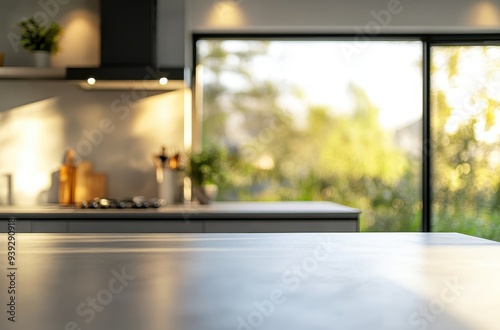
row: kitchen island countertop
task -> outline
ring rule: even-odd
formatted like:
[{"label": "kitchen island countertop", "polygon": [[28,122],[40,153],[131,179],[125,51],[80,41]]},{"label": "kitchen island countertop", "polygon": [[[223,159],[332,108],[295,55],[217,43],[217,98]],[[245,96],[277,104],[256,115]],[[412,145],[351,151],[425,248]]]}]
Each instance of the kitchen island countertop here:
[{"label": "kitchen island countertop", "polygon": [[[333,234],[33,234],[18,234],[19,269],[10,279],[16,286],[17,323],[8,322],[5,310],[0,318],[0,328],[16,330],[33,329],[43,330],[66,329],[176,330],[181,329],[230,330],[245,329],[274,330],[278,329],[301,330],[305,329],[328,330],[334,329],[367,330],[488,330],[498,329],[500,301],[499,267],[500,243],[464,235],[449,233],[337,233]],[[9,296],[6,289],[0,296],[0,304],[7,307]],[[0,259],[7,260],[7,248],[0,250]]]},{"label": "kitchen island countertop", "polygon": [[357,219],[361,210],[330,202],[291,202],[216,202],[206,205],[194,203],[188,204],[176,204],[158,208],[136,209],[87,209],[53,206],[36,206],[32,207],[10,206],[0,207],[0,218],[16,217],[18,219],[27,219],[31,220],[46,219],[135,219],[145,218],[150,219],[175,219],[188,216],[192,219],[236,219],[273,218],[290,219],[307,217],[311,219]]},{"label": "kitchen island countertop", "polygon": [[19,232],[62,232],[85,233],[104,233],[163,232],[168,233],[181,232],[204,233],[215,232],[220,233],[287,232],[354,232],[359,231],[359,219],[360,210],[330,202],[217,202],[207,205],[193,204],[171,205],[162,208],[130,209],[89,209],[67,208],[55,206],[44,206],[25,208],[12,206],[8,207],[0,207],[0,232],[4,232],[8,229],[7,220],[15,217]]}]

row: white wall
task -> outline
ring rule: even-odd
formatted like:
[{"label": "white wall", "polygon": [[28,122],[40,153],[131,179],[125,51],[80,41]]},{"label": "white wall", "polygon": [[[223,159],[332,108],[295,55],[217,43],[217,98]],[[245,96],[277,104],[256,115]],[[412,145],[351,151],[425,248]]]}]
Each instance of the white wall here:
[{"label": "white wall", "polygon": [[[18,46],[19,28],[14,25],[22,19],[33,16],[38,19],[49,22],[54,21],[62,26],[64,33],[61,39],[61,51],[56,55],[52,57],[52,66],[61,67],[98,66],[100,62],[100,27],[99,0],[1,0],[0,5],[0,51],[5,54],[5,66],[33,66],[31,54]],[[185,13],[184,0],[157,0],[157,60],[160,67],[184,66],[185,31],[184,17]]]},{"label": "white wall", "polygon": [[[388,32],[500,32],[500,0],[313,0],[158,0],[158,62],[160,66],[170,66],[191,65],[191,33],[226,32],[285,32],[294,33],[307,32],[352,33],[356,34],[368,30],[377,33],[378,27],[370,22],[377,22],[371,12],[387,11],[393,5],[393,13],[382,18],[381,31]],[[53,66],[90,66],[99,64],[99,0],[9,0],[0,2],[0,52],[6,53],[5,66],[22,66],[31,65],[32,60],[29,53],[12,46],[9,36],[18,31],[12,26],[22,18],[37,14],[61,23],[65,31],[61,44],[63,50],[53,60]]]},{"label": "white wall", "polygon": [[500,32],[500,0],[313,0],[189,0],[187,19],[189,23],[189,30],[196,33],[225,31],[230,32],[327,32],[336,33],[340,32],[359,33],[355,28],[363,28],[375,20],[371,12],[387,11],[389,7],[393,8],[390,18],[383,20],[382,29],[387,32],[437,32],[470,31],[478,30]]},{"label": "white wall", "polygon": [[[59,168],[66,146],[77,149],[81,142],[89,139],[83,132],[94,132],[103,120],[110,119],[114,128],[113,132],[104,134],[101,142],[92,145],[92,151],[83,158],[93,161],[96,171],[107,173],[108,178],[108,195],[112,197],[139,195],[156,196],[155,176],[151,157],[153,153],[158,153],[162,144],[181,147],[184,142],[184,92],[152,93],[133,101],[134,95],[140,95],[142,91],[99,91],[91,92],[82,90],[67,81],[30,81],[0,80],[0,174],[13,173],[14,202],[30,204],[46,200],[45,190],[50,189],[50,174]],[[32,66],[32,57],[30,53],[20,48],[15,38],[19,31],[15,24],[23,18],[33,16],[50,21],[55,21],[62,25],[64,32],[61,42],[61,52],[52,58],[52,66],[58,67],[79,66],[98,66],[100,61],[99,0],[1,0],[0,5],[0,51],[5,53],[5,66]],[[184,0],[158,0],[158,62],[160,66],[182,66],[184,62]],[[127,116],[123,117],[123,112],[113,112],[113,103],[124,95],[132,100],[129,106],[121,102],[119,106],[129,108]]]},{"label": "white wall", "polygon": [[15,26],[21,19],[33,16],[44,23],[55,21],[63,27],[64,32],[60,44],[61,51],[52,58],[52,65],[57,67],[76,66],[93,66],[99,63],[100,40],[99,35],[99,0],[22,0],[14,1],[0,1],[0,52],[5,52],[5,66],[31,66],[33,61],[30,53],[18,46],[19,28]]},{"label": "white wall", "polygon": [[185,30],[185,65],[191,67],[193,62],[192,46],[192,33],[344,33],[357,35],[361,37],[365,34],[392,33],[500,33],[500,0],[306,0],[186,0]]},{"label": "white wall", "polygon": [[18,204],[34,204],[38,201],[47,202],[47,196],[43,193],[53,185],[51,174],[59,169],[67,146],[73,148],[77,153],[78,158],[93,161],[95,171],[107,174],[108,197],[124,197],[138,195],[152,197],[157,195],[157,189],[152,155],[160,152],[161,145],[183,148],[184,140],[184,102],[185,98],[183,90],[168,93],[146,92],[139,90],[117,91],[84,91],[72,83],[61,81],[0,81],[0,154],[0,174],[11,173],[13,178],[14,201]]}]

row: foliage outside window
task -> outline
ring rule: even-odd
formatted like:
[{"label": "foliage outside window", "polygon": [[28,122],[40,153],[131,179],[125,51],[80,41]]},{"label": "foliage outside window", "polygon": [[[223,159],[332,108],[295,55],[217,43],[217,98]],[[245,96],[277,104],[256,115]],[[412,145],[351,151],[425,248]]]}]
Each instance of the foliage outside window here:
[{"label": "foliage outside window", "polygon": [[201,67],[198,83],[203,97],[203,143],[205,148],[224,147],[232,158],[231,169],[226,172],[226,184],[220,189],[219,200],[320,200],[331,201],[362,209],[361,229],[365,231],[419,231],[421,214],[421,97],[422,93],[421,70],[421,42],[367,42],[358,55],[346,59],[342,52],[343,42],[327,41],[215,40],[200,40],[197,44],[198,63]]},{"label": "foliage outside window", "polygon": [[433,190],[433,230],[459,232],[500,241],[500,46],[437,46],[432,48],[432,92],[433,174],[432,178]]}]

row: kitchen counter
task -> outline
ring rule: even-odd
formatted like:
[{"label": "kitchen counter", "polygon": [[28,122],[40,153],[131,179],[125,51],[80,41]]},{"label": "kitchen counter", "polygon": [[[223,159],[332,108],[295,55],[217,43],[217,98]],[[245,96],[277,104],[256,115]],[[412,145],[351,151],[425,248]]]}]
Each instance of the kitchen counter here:
[{"label": "kitchen counter", "polygon": [[[0,318],[0,329],[11,330],[37,329],[42,330],[67,329],[175,330],[183,329],[226,330],[274,330],[278,329],[407,330],[416,329],[439,330],[497,330],[499,325],[500,293],[499,243],[455,233],[338,233],[328,234],[16,234],[18,263],[14,274],[16,323],[9,322],[5,311],[10,298],[6,289],[0,292],[0,305],[5,306]],[[7,260],[7,249],[4,239],[0,251],[0,259]]]},{"label": "kitchen counter", "polygon": [[87,209],[65,208],[54,206],[24,208],[11,206],[0,207],[0,219],[4,224],[0,223],[0,232],[5,232],[7,220],[12,217],[16,218],[20,232],[353,232],[358,231],[358,219],[360,210],[330,202],[217,202],[209,205],[190,204],[174,205],[156,209]]}]

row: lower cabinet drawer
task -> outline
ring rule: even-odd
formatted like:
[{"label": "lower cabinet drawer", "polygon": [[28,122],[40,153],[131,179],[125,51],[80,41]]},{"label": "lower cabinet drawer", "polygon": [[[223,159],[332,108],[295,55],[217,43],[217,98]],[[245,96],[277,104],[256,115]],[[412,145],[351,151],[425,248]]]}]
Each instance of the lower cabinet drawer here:
[{"label": "lower cabinet drawer", "polygon": [[202,233],[202,221],[168,220],[115,220],[69,220],[68,232],[73,233]]},{"label": "lower cabinet drawer", "polygon": [[[32,221],[28,220],[16,220],[15,225],[16,233],[28,233],[32,232]],[[8,219],[0,219],[0,233],[7,233],[9,224]]]},{"label": "lower cabinet drawer", "polygon": [[205,220],[204,232],[209,233],[273,233],[302,232],[358,232],[358,227],[357,220],[279,220],[273,219],[262,220]]},{"label": "lower cabinet drawer", "polygon": [[32,232],[35,233],[63,233],[67,232],[68,228],[68,222],[64,220],[35,220],[37,221],[32,221]]},{"label": "lower cabinet drawer", "polygon": [[[66,232],[73,233],[203,233],[263,233],[338,232],[355,232],[359,231],[357,220],[352,219],[336,220],[284,220],[270,219],[236,220],[231,219],[225,220],[210,219],[202,220],[136,220],[97,220],[16,220],[16,233],[62,233]],[[7,233],[8,227],[8,219],[0,219],[0,233]]]}]

